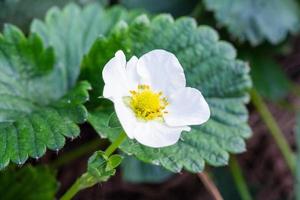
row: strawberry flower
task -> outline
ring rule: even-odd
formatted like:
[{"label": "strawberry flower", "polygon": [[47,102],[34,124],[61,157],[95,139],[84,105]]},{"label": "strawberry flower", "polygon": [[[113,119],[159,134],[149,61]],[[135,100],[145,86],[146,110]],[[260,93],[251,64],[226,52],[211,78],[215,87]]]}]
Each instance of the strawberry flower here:
[{"label": "strawberry flower", "polygon": [[180,138],[182,131],[191,131],[190,125],[199,125],[204,123],[210,118],[210,108],[199,90],[190,87],[186,87],[186,81],[183,69],[175,55],[164,50],[153,50],[138,58],[134,56],[127,62],[123,51],[117,51],[115,55],[105,66],[102,73],[105,85],[104,87],[103,96],[113,101],[115,110],[121,124],[128,137],[136,140],[140,143],[147,146],[156,148],[169,146],[175,144]]}]

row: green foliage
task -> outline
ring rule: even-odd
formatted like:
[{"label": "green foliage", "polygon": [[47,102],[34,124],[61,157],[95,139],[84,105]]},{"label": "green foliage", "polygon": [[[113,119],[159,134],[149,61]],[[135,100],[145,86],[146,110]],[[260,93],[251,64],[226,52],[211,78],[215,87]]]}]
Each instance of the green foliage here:
[{"label": "green foliage", "polygon": [[1,200],[51,200],[55,199],[55,195],[58,187],[58,183],[56,182],[55,175],[49,168],[43,167],[38,167],[26,166],[22,168],[7,169],[9,170],[0,172],[0,183],[1,187],[0,188]]},{"label": "green foliage", "polygon": [[104,154],[106,153],[101,151],[96,151],[90,158],[88,162],[88,168],[87,173],[91,175],[96,182],[102,182],[107,181],[110,177],[114,175],[116,171],[115,168],[119,166],[121,164],[122,158],[121,156],[116,154],[108,157]]},{"label": "green foliage", "polygon": [[120,7],[115,7],[106,10],[98,4],[94,3],[86,6],[82,9],[75,4],[69,4],[62,10],[56,7],[51,8],[47,13],[44,22],[39,20],[34,20],[31,26],[31,32],[39,34],[46,45],[54,48],[57,58],[57,64],[60,69],[60,75],[65,82],[63,87],[66,89],[72,87],[76,81],[79,74],[82,56],[87,53],[91,46],[98,36],[108,34],[118,20],[126,20],[136,15],[135,11],[130,14],[124,9]]},{"label": "green foliage", "polygon": [[164,169],[159,166],[154,166],[156,165],[149,164],[142,162],[131,156],[125,156],[125,157],[121,164],[122,172],[123,179],[128,182],[135,183],[160,183],[167,180],[169,178],[174,174]]},{"label": "green foliage", "polygon": [[[119,147],[126,153],[134,155],[143,161],[162,166],[174,172],[179,172],[183,168],[192,172],[198,172],[203,170],[205,161],[211,165],[216,166],[226,165],[229,157],[228,152],[237,153],[245,151],[244,138],[251,136],[251,131],[247,123],[248,113],[244,105],[249,99],[247,91],[251,86],[249,75],[249,68],[246,63],[235,59],[236,53],[234,49],[229,43],[219,40],[217,33],[212,29],[206,26],[198,27],[192,18],[181,18],[175,21],[168,15],[159,15],[150,20],[143,15],[138,17],[128,26],[123,22],[106,38],[97,40],[83,63],[83,70],[89,72],[92,85],[103,85],[98,73],[106,62],[112,57],[117,49],[123,49],[129,58],[133,55],[139,56],[151,50],[160,48],[175,53],[185,70],[188,86],[198,88],[203,94],[209,103],[212,115],[210,121],[201,126],[194,126],[190,133],[184,132],[179,142],[175,145],[164,148],[150,148],[142,145],[133,140],[128,139]],[[94,103],[99,105],[89,116],[89,121],[102,137],[107,137],[113,142],[121,130],[115,114],[111,115],[111,111],[102,99],[93,99]],[[100,81],[94,82],[96,76]]]},{"label": "green foliage", "polygon": [[237,200],[243,200],[240,196],[236,187],[235,188],[235,183],[228,167],[222,167],[218,168],[213,168],[211,174],[214,182],[219,190],[221,194],[224,199]]},{"label": "green foliage", "polygon": [[101,2],[104,6],[108,3],[104,0],[87,0],[83,1],[79,0],[44,0],[40,1],[32,0],[1,0],[0,3],[1,12],[0,13],[0,30],[2,29],[2,25],[5,23],[11,23],[16,25],[26,32],[28,31],[30,24],[31,20],[34,18],[42,18],[47,10],[51,7],[55,5],[60,7],[65,5],[68,3],[72,2],[76,2],[81,4],[85,4],[97,1],[97,2]]},{"label": "green foliage", "polygon": [[253,80],[253,84],[260,94],[266,98],[275,101],[280,100],[288,95],[291,88],[291,82],[280,66],[272,56],[267,53],[263,50],[256,50],[255,52],[241,51],[239,52],[242,58],[250,62],[251,68],[251,76]]},{"label": "green foliage", "polygon": [[120,0],[120,4],[125,6],[126,8],[135,9],[141,9],[146,10],[153,13],[170,13],[174,16],[180,16],[189,14],[194,8],[198,2],[198,0],[188,0],[190,1],[182,0],[163,1],[161,0],[150,0],[152,1],[146,0]]},{"label": "green foliage", "polygon": [[34,34],[30,35],[28,40],[20,30],[13,26],[9,25],[5,27],[3,35],[0,35],[0,169],[8,165],[10,161],[19,164],[23,164],[29,157],[38,158],[44,154],[47,148],[54,150],[58,150],[63,147],[65,141],[65,137],[73,138],[79,135],[80,131],[76,123],[81,123],[85,121],[87,117],[87,112],[85,108],[82,104],[88,99],[88,90],[91,86],[86,82],[82,82],[77,85],[66,93],[61,88],[61,84],[64,80],[57,76],[57,69],[53,65],[55,62],[53,50],[50,48],[45,49],[40,38]]},{"label": "green foliage", "polygon": [[288,33],[295,33],[299,30],[300,24],[300,12],[298,3],[294,0],[253,0],[204,0],[204,3],[207,9],[214,12],[216,20],[222,25],[227,27],[228,30],[231,35],[236,37],[242,41],[248,40],[253,45],[257,45],[266,40],[275,45],[285,39]]}]

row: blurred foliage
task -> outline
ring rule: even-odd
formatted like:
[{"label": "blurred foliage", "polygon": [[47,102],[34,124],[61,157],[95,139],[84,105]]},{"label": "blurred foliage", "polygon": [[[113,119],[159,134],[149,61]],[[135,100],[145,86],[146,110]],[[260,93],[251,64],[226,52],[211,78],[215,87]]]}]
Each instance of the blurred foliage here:
[{"label": "blurred foliage", "polygon": [[213,176],[213,179],[221,193],[223,198],[226,200],[242,200],[236,187],[235,188],[235,183],[230,173],[230,171],[228,167],[221,167],[219,168],[214,168],[212,172]]},{"label": "blurred foliage", "polygon": [[126,8],[133,9],[141,9],[146,10],[152,13],[169,13],[176,17],[190,14],[198,2],[200,0],[120,0],[120,4],[125,6]]},{"label": "blurred foliage", "polygon": [[170,172],[159,166],[148,164],[138,160],[135,158],[131,156],[125,156],[125,157],[121,165],[122,171],[122,176],[125,181],[133,183],[160,183],[167,180],[168,179],[174,174]]},{"label": "blurred foliage", "polygon": [[275,59],[272,51],[264,48],[256,48],[251,51],[247,50],[240,50],[239,53],[240,56],[243,60],[248,61],[251,67],[251,71],[250,71],[254,86],[262,96],[270,100],[277,101],[281,100],[289,94],[291,87],[291,82],[285,73],[280,65]]},{"label": "blurred foliage", "polygon": [[226,27],[231,35],[237,38],[241,41],[247,40],[254,46],[259,44],[266,40],[273,44],[277,44],[285,39],[288,33],[295,33],[299,31],[300,25],[300,12],[298,3],[294,0],[241,0],[204,0],[207,9],[214,12],[216,18],[218,23]]},{"label": "blurred foliage", "polygon": [[108,5],[106,0],[0,0],[0,31],[3,27],[4,23],[11,23],[20,27],[23,31],[28,32],[29,26],[33,18],[42,18],[50,7],[55,6],[62,7],[67,4],[71,2],[75,2],[81,5],[84,5],[93,2],[99,2],[104,5]]},{"label": "blurred foliage", "polygon": [[51,170],[49,168],[40,166],[39,167],[25,166],[21,168],[14,167],[0,172],[0,199],[3,200],[51,200],[55,199],[55,195],[57,191],[58,187],[58,183],[56,182],[55,173]]}]

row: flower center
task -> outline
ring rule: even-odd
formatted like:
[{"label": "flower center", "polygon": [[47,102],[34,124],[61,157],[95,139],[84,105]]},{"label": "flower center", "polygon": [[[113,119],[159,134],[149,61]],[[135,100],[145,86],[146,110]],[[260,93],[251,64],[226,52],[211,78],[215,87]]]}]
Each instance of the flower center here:
[{"label": "flower center", "polygon": [[166,98],[162,96],[162,92],[156,93],[147,85],[138,85],[138,89],[130,92],[132,95],[129,101],[129,105],[134,112],[137,118],[148,121],[148,120],[152,120],[162,118],[164,113],[167,113],[167,111],[164,111],[168,103]]}]

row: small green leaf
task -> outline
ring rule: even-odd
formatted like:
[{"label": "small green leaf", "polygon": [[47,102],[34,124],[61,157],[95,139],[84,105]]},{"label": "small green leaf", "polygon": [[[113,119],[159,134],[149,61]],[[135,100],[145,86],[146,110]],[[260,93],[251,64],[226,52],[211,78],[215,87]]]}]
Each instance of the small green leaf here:
[{"label": "small green leaf", "polygon": [[55,199],[55,195],[58,188],[58,183],[55,178],[55,173],[46,167],[38,167],[27,166],[20,168],[8,169],[0,172],[0,183],[1,187],[0,188],[1,200],[15,200],[19,199],[34,200],[51,200]]},{"label": "small green leaf", "polygon": [[109,157],[106,156],[104,152],[100,151],[97,151],[91,156],[88,162],[88,168],[87,172],[95,181],[96,182],[102,182],[107,181],[110,177],[114,175],[116,171],[115,168],[121,164],[122,158],[120,155],[113,155]]},{"label": "small green leaf", "polygon": [[273,44],[277,44],[285,39],[288,33],[295,33],[299,31],[300,25],[300,12],[298,2],[294,0],[253,0],[204,0],[204,4],[208,10],[213,11],[217,20],[221,25],[226,26],[230,34],[242,41],[248,40],[253,45],[257,45],[266,40]]},{"label": "small green leaf", "polygon": [[111,169],[115,168],[121,164],[123,157],[119,155],[115,155],[117,154],[110,156],[108,160],[108,168]]},{"label": "small green leaf", "polygon": [[[206,26],[198,27],[193,19],[184,17],[175,21],[168,15],[159,15],[150,20],[143,15],[138,17],[129,25],[116,27],[107,38],[97,40],[84,60],[82,65],[84,71],[89,71],[89,80],[94,87],[102,88],[92,92],[92,96],[101,96],[104,82],[100,78],[98,73],[117,50],[122,49],[127,55],[127,59],[134,55],[139,56],[154,49],[164,49],[173,53],[177,56],[185,71],[188,86],[198,88],[206,98],[211,110],[211,119],[206,123],[200,126],[193,126],[191,133],[184,132],[176,145],[164,148],[150,148],[142,145],[133,140],[127,139],[120,147],[124,152],[134,156],[143,161],[162,166],[173,172],[179,172],[183,168],[192,172],[199,172],[203,170],[205,161],[211,165],[216,166],[226,165],[229,157],[229,152],[238,153],[245,151],[245,144],[244,139],[251,135],[251,131],[247,123],[248,113],[245,104],[249,101],[248,91],[251,86],[251,81],[249,75],[249,68],[246,63],[236,59],[236,51],[229,43],[219,40],[218,34],[212,29]],[[103,99],[95,98],[91,102],[96,105],[89,116],[89,121],[102,137],[108,137],[111,141],[115,140],[121,130],[114,115],[111,115],[113,108],[107,108],[108,104]]]},{"label": "small green leaf", "polygon": [[47,150],[45,149],[58,150],[64,146],[65,142],[65,137],[73,138],[78,136],[80,132],[79,127],[75,124],[84,122],[87,117],[87,111],[83,105],[88,99],[88,90],[91,86],[86,82],[82,82],[66,91],[61,88],[64,81],[58,74],[58,68],[54,67],[55,60],[52,48],[44,48],[41,40],[37,35],[33,34],[26,38],[20,30],[13,26],[7,25],[4,30],[3,35],[0,34],[0,169],[4,168],[11,161],[17,164],[23,164],[29,157],[38,158],[42,156]]}]

